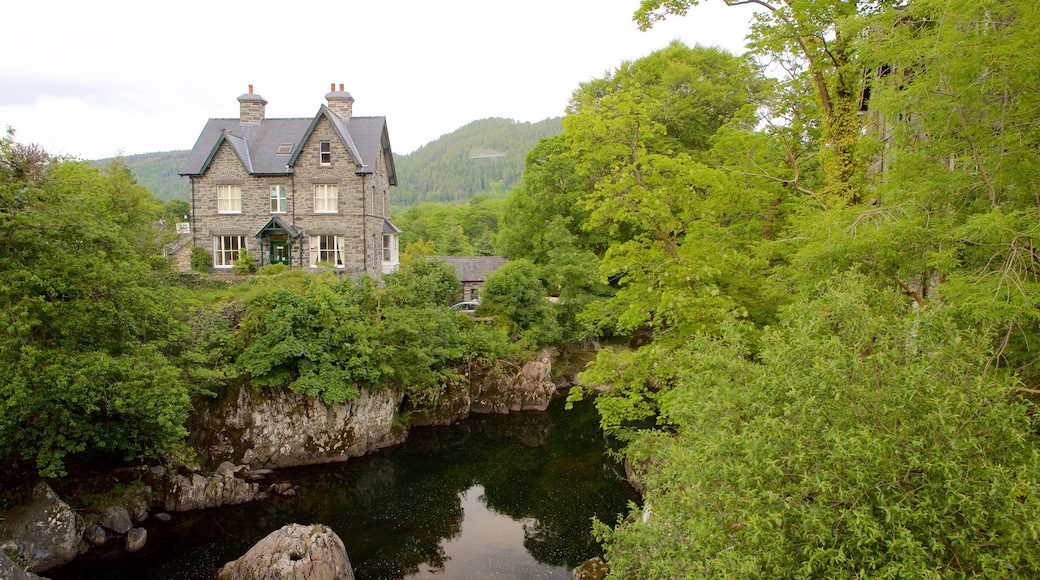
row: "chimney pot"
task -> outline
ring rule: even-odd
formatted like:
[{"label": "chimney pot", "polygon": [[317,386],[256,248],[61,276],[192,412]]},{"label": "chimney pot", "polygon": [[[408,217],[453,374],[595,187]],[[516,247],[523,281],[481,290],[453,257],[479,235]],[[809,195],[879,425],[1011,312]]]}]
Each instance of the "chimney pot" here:
[{"label": "chimney pot", "polygon": [[253,94],[254,90],[253,89],[253,85],[251,84],[249,85],[248,86],[248,92],[249,94]]},{"label": "chimney pot", "polygon": [[330,92],[335,92],[336,88],[335,83],[331,83],[330,86]]},{"label": "chimney pot", "polygon": [[345,84],[341,83],[339,85],[339,91],[344,91],[344,85]]}]

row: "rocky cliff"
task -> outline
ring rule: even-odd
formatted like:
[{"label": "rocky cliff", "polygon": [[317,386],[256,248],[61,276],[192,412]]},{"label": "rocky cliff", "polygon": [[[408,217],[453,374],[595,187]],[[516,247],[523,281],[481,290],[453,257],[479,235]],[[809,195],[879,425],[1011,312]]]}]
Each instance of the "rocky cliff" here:
[{"label": "rocky cliff", "polygon": [[407,434],[403,427],[395,426],[395,420],[402,397],[401,393],[390,389],[372,391],[361,389],[359,397],[346,403],[327,405],[319,398],[291,392],[287,388],[264,392],[241,385],[232,395],[198,411],[191,429],[193,443],[201,450],[206,450],[211,465],[227,462],[247,465],[252,468],[272,468],[338,462],[402,442]]}]

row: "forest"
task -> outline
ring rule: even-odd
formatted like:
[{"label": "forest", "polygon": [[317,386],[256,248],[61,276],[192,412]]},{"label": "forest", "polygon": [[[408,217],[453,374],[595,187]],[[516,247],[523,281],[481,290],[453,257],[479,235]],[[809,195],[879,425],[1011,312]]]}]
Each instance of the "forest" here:
[{"label": "forest", "polygon": [[[542,137],[525,156],[522,180],[503,200],[481,195],[464,204],[420,204],[394,217],[408,234],[401,272],[380,283],[287,273],[231,286],[178,276],[162,266],[149,225],[163,210],[118,162],[100,170],[53,158],[8,136],[0,145],[0,230],[11,243],[0,247],[0,295],[6,319],[0,330],[0,454],[5,462],[57,475],[80,456],[191,459],[183,435],[191,403],[238,379],[344,401],[357,386],[415,386],[407,395],[420,404],[437,396],[440,379],[468,360],[490,360],[540,346],[601,345],[581,384],[612,387],[595,397],[605,435],[624,444],[620,455],[645,489],[644,502],[616,521],[592,522],[613,578],[855,578],[1036,577],[1040,572],[1040,435],[1037,422],[1040,333],[1040,54],[1040,9],[1033,0],[716,0],[756,6],[746,55],[676,42],[576,87],[558,133]],[[487,328],[445,313],[458,279],[417,257],[442,252],[502,254],[512,261],[487,284],[481,308],[497,322]],[[641,0],[633,24],[647,29],[713,0]],[[576,387],[570,398],[592,397],[591,389]]]}]

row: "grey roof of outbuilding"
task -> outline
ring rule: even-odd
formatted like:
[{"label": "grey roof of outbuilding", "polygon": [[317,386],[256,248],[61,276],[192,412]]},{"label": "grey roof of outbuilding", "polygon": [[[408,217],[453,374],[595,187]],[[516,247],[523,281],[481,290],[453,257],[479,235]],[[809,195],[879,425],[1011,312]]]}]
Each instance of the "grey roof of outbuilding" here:
[{"label": "grey roof of outbuilding", "polygon": [[[209,119],[181,169],[180,175],[204,175],[221,142],[228,141],[251,175],[273,175],[290,173],[290,166],[295,160],[307,137],[322,116],[330,120],[348,150],[362,168],[358,173],[371,173],[375,166],[377,157],[383,155],[388,168],[388,175],[391,185],[396,185],[396,173],[390,148],[385,117],[353,117],[343,120],[323,105],[314,118],[265,119],[258,123],[242,123],[237,119]],[[293,147],[289,153],[278,153],[280,144],[291,143]]]},{"label": "grey roof of outbuilding", "polygon": [[456,268],[461,282],[481,282],[485,281],[487,275],[493,272],[508,262],[507,258],[499,256],[439,256],[432,258],[441,261],[450,264]]}]

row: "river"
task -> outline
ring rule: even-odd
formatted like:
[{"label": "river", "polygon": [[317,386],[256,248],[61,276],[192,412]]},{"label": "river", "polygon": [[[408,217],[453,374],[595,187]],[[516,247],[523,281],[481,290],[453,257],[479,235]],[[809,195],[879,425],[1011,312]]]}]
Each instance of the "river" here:
[{"label": "river", "polygon": [[592,516],[612,524],[636,497],[624,480],[619,466],[609,458],[594,406],[586,401],[568,412],[558,398],[548,411],[476,416],[451,427],[413,429],[406,444],[340,464],[277,471],[275,477],[297,487],[293,496],[279,496],[247,505],[175,514],[168,524],[149,519],[147,546],[135,555],[107,546],[46,575],[56,580],[86,578],[213,579],[219,566],[244,554],[254,543],[272,531],[290,523],[329,525],[343,540],[357,579],[455,578],[570,578],[570,569],[601,551],[589,533]]}]

